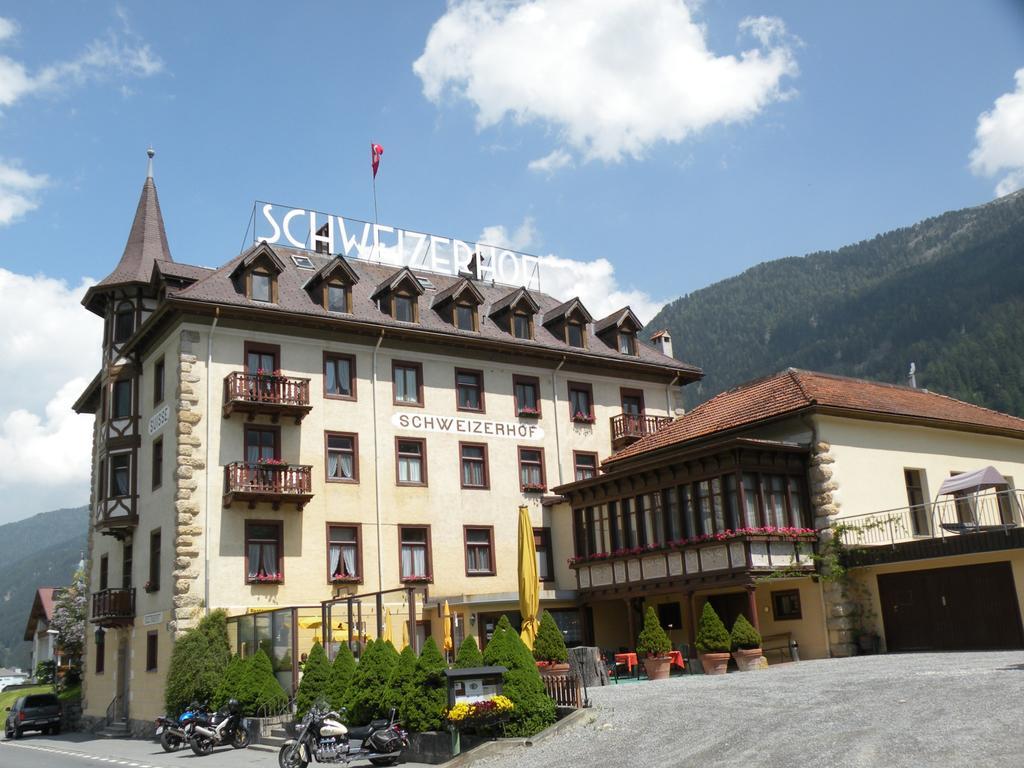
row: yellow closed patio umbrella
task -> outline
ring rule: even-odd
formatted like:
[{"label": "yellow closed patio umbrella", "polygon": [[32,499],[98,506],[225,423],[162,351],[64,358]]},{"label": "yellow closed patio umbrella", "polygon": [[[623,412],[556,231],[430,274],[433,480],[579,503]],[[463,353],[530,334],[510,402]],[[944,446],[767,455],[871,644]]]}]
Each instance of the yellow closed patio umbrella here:
[{"label": "yellow closed patio umbrella", "polygon": [[402,639],[401,646],[398,650],[403,650],[410,645],[409,644],[408,621],[402,621]]},{"label": "yellow closed patio umbrella", "polygon": [[385,613],[383,634],[381,639],[389,642],[393,642],[393,631],[392,618],[390,609],[387,609]]},{"label": "yellow closed patio umbrella", "polygon": [[538,576],[534,534],[528,508],[520,505],[519,510],[518,545],[519,553],[518,573],[519,603],[521,618],[521,638],[528,648],[532,650],[538,629],[539,595],[540,588]]},{"label": "yellow closed patio umbrella", "polygon": [[444,628],[443,641],[443,651],[450,654],[454,648],[452,633],[451,614],[448,602],[446,598],[443,605],[443,624]]}]

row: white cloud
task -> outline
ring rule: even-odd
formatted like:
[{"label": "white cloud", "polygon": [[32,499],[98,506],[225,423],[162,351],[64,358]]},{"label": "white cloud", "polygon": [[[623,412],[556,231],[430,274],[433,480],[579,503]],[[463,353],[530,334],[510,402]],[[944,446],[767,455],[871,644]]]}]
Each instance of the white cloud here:
[{"label": "white cloud", "polygon": [[[580,261],[549,254],[540,256],[540,287],[543,292],[563,300],[578,296],[597,320],[627,305],[631,307],[643,323],[649,321],[669,299],[657,299],[645,292],[631,287],[625,288],[619,284],[613,263],[604,258],[588,261]],[[494,225],[484,228],[479,238],[480,242],[521,251],[529,251],[537,247],[539,234],[530,216],[511,232],[503,225]]]},{"label": "white cloud", "polygon": [[0,518],[14,519],[61,505],[79,505],[88,499],[92,417],[74,414],[70,407],[99,368],[102,321],[81,307],[80,300],[91,282],[85,281],[74,287],[46,276],[28,276],[0,269],[0,325],[7,330],[0,337],[0,491],[5,499]]},{"label": "white cloud", "polygon": [[976,145],[970,154],[970,168],[976,174],[990,177],[1006,172],[996,185],[995,194],[999,196],[1008,194],[1024,187],[1024,67],[1015,72],[1016,89],[997,98],[992,109],[979,115],[976,133]]},{"label": "white cloud", "polygon": [[536,228],[532,217],[527,216],[515,230],[510,233],[504,225],[493,225],[484,228],[478,239],[479,243],[496,246],[522,252],[530,252],[539,246],[539,234]]},{"label": "white cloud", "polygon": [[37,193],[49,183],[46,175],[32,175],[17,167],[0,160],[0,227],[9,225],[27,213],[38,207]]},{"label": "white cloud", "polygon": [[[7,56],[0,56],[0,106],[10,106],[23,97],[30,94],[57,90],[72,84],[79,85],[90,81],[118,77],[148,77],[163,71],[163,62],[151,49],[126,27],[123,33],[111,31],[104,37],[92,41],[80,55],[72,59],[53,63],[43,67],[35,74],[30,73],[23,64]],[[0,42],[17,34],[17,25],[11,20],[0,17]]]},{"label": "white cloud", "polygon": [[551,175],[557,171],[572,166],[573,162],[571,154],[561,148],[557,148],[547,155],[532,161],[528,164],[528,169],[535,172]]},{"label": "white cloud", "polygon": [[736,55],[719,55],[708,49],[705,29],[682,0],[536,0],[513,2],[506,0],[454,0],[429,32],[423,53],[413,64],[428,99],[439,104],[447,93],[468,100],[476,107],[478,128],[494,126],[507,116],[519,123],[540,122],[557,127],[564,142],[582,153],[585,158],[618,161],[624,156],[641,157],[655,142],[678,142],[711,125],[749,120],[772,102],[785,98],[784,78],[796,76],[798,69],[793,52],[794,43],[781,20],[767,17],[744,19],[739,30],[757,43]]}]

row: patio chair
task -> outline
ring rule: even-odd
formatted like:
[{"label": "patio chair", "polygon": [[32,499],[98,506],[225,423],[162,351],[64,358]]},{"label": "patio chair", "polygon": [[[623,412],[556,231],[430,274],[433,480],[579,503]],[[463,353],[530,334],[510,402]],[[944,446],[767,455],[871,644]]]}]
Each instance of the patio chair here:
[{"label": "patio chair", "polygon": [[694,674],[694,663],[695,657],[689,644],[684,642],[677,645],[676,648],[681,654],[685,664],[684,673],[690,675]]},{"label": "patio chair", "polygon": [[615,661],[615,656],[616,652],[606,649],[602,651],[602,656],[610,677],[614,679],[617,685],[619,678],[619,669],[626,666],[624,663]]}]

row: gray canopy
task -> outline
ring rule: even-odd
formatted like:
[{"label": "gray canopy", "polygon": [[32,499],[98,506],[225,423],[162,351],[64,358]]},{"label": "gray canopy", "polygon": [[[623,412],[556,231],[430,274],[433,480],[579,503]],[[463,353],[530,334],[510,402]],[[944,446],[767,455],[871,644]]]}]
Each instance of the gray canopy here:
[{"label": "gray canopy", "polygon": [[952,476],[943,482],[938,491],[938,495],[950,494],[965,491],[977,491],[981,489],[1007,485],[1006,479],[992,465],[985,468]]}]

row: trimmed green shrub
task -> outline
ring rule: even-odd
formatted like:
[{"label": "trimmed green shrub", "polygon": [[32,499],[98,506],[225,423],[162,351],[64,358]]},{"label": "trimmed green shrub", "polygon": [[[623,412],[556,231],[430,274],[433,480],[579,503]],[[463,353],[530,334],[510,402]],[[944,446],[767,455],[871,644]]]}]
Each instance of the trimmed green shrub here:
[{"label": "trimmed green shrub", "polygon": [[197,626],[189,630],[174,644],[165,687],[165,707],[169,716],[176,716],[194,700],[204,702],[212,700],[220,678],[230,661],[231,654],[226,628],[226,615],[224,611],[217,610],[204,617]]},{"label": "trimmed green shrub", "polygon": [[331,667],[329,698],[332,708],[339,709],[345,705],[345,697],[356,670],[356,662],[347,642],[341,644]]},{"label": "trimmed green shrub", "polygon": [[736,620],[730,634],[731,644],[731,649],[734,651],[739,649],[744,650],[748,650],[760,648],[762,639],[760,634],[744,615],[740,614]]},{"label": "trimmed green shrub", "polygon": [[238,697],[244,712],[253,715],[273,715],[281,712],[288,703],[288,696],[275,675],[270,657],[260,648],[247,662],[247,672],[243,686],[244,700]]},{"label": "trimmed green shrub", "polygon": [[731,646],[731,639],[728,631],[710,603],[705,603],[699,624],[696,642],[697,650],[702,653],[729,653]]},{"label": "trimmed green shrub", "polygon": [[483,653],[484,665],[503,666],[508,670],[503,677],[503,694],[513,702],[515,708],[504,728],[506,736],[531,736],[555,722],[555,704],[548,696],[532,655],[508,621],[503,615]]},{"label": "trimmed green shrub", "polygon": [[296,716],[301,719],[320,698],[329,698],[330,690],[331,667],[321,643],[314,643],[305,663],[302,676],[296,694]]},{"label": "trimmed green shrub", "polygon": [[552,663],[565,663],[568,659],[567,650],[562,633],[550,613],[546,610],[542,615],[538,632],[534,645],[533,655],[536,660]]},{"label": "trimmed green shrub", "polygon": [[458,650],[454,664],[454,668],[461,669],[480,667],[484,664],[483,658],[475,639],[472,635],[468,635],[463,641]]},{"label": "trimmed green shrub", "polygon": [[234,698],[244,705],[243,698],[244,692],[243,688],[247,685],[250,674],[250,665],[238,655],[234,655],[230,660],[217,686],[213,697],[210,703],[214,709],[218,709],[226,704],[229,699]]},{"label": "trimmed green shrub", "polygon": [[359,661],[345,697],[345,704],[348,722],[353,725],[364,725],[383,714],[385,693],[394,668],[397,663],[398,655],[390,641],[371,641],[367,645]]},{"label": "trimmed green shrub", "polygon": [[636,651],[639,656],[665,656],[671,651],[671,642],[668,636],[661,626],[653,606],[648,606],[644,617],[644,627],[638,636]]},{"label": "trimmed green shrub", "polygon": [[428,637],[425,642],[413,676],[404,693],[402,707],[403,724],[410,730],[415,732],[438,731],[443,725],[444,714],[447,707],[447,681],[444,674],[447,665],[433,638]]},{"label": "trimmed green shrub", "polygon": [[417,668],[418,658],[411,645],[405,647],[400,654],[385,693],[383,705],[385,713],[393,707],[399,710],[400,719],[405,720],[404,709],[404,699],[406,695],[408,686],[413,682]]}]

